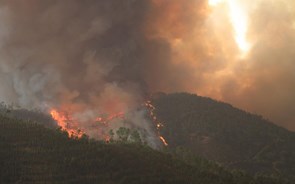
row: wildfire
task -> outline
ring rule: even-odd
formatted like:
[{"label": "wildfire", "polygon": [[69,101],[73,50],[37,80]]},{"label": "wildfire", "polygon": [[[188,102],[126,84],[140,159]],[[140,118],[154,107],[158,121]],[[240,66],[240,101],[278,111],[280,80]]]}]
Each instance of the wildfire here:
[{"label": "wildfire", "polygon": [[125,115],[125,113],[123,112],[118,112],[120,113],[116,113],[111,115],[107,117],[97,117],[95,120],[95,121],[103,124],[108,125],[109,122],[115,119],[121,118],[119,119],[124,119]]},{"label": "wildfire", "polygon": [[[86,132],[80,129],[78,125],[80,125],[79,124],[78,120],[74,119],[69,113],[62,112],[55,109],[51,109],[50,113],[52,117],[57,123],[60,128],[65,131],[69,134],[69,137],[74,137],[81,138],[83,134],[87,133]],[[118,113],[112,114],[108,116],[100,116],[96,118],[92,121],[94,125],[98,123],[101,125],[106,126],[108,126],[111,121],[118,118],[123,119],[125,115],[124,112],[120,112]],[[107,141],[109,140],[109,136],[107,135],[101,135],[104,140]]]},{"label": "wildfire", "polygon": [[156,116],[154,112],[156,108],[153,106],[151,101],[147,101],[145,104],[145,105],[149,111],[149,114],[156,126],[157,130],[158,136],[162,143],[166,146],[168,146],[168,144],[164,137],[160,134],[160,131],[163,126],[164,126],[162,122],[158,121]]},{"label": "wildfire", "polygon": [[[60,111],[59,111],[55,109],[51,109],[50,113],[52,117],[57,123],[60,128],[68,133],[69,137],[72,137],[81,138],[83,134],[88,133],[82,129],[78,126],[84,125],[76,118],[74,118],[73,114],[68,112]],[[97,135],[98,135],[107,142],[109,142],[110,138],[110,137],[105,131],[100,129],[104,129],[104,127],[108,127],[110,123],[111,122],[116,119],[125,119],[125,113],[123,112],[120,112],[109,115],[105,115],[98,116],[92,120],[90,120],[90,123],[93,130],[93,127],[97,128]],[[154,123],[157,130],[157,135],[159,139],[163,144],[163,145],[168,146],[168,144],[164,137],[161,135],[160,131],[162,127],[164,127],[163,123],[160,122],[157,118],[154,112],[156,108],[152,105],[151,101],[147,101],[144,105],[148,110],[149,115]]]},{"label": "wildfire", "polygon": [[81,130],[77,127],[69,127],[72,126],[75,124],[73,120],[68,114],[59,112],[53,108],[50,112],[50,113],[52,117],[57,123],[60,128],[61,126],[61,129],[67,132],[70,138],[71,137],[76,137],[80,138],[84,133],[85,132]]},{"label": "wildfire", "polygon": [[164,138],[163,136],[159,136],[160,140],[162,141],[165,146],[168,146],[168,144]]}]

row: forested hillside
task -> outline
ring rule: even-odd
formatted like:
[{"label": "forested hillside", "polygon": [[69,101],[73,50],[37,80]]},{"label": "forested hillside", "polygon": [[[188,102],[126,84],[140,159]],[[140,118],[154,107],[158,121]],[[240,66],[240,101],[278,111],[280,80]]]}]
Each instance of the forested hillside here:
[{"label": "forested hillside", "polygon": [[85,136],[79,139],[68,138],[67,134],[59,130],[49,129],[39,124],[17,120],[0,116],[0,183],[90,183],[115,184],[120,183],[125,184],[139,184],[141,183],[154,184],[174,183],[185,184],[195,183],[200,184],[244,184],[248,183],[259,184],[278,184],[285,183],[281,180],[265,177],[258,177],[254,180],[249,176],[239,172],[233,172],[227,171],[215,164],[197,157],[188,156],[185,151],[181,151],[176,154],[170,154],[153,150],[146,146],[124,142],[120,142],[108,143],[90,140]]},{"label": "forested hillside", "polygon": [[253,174],[261,173],[292,178],[295,172],[295,133],[279,127],[257,115],[251,114],[233,107],[231,105],[195,95],[183,93],[177,94],[160,94],[154,95],[153,103],[156,107],[155,112],[158,118],[164,125],[161,132],[168,142],[171,149],[179,147],[183,147],[190,150],[194,153],[208,159],[216,161],[227,167],[241,169]]}]

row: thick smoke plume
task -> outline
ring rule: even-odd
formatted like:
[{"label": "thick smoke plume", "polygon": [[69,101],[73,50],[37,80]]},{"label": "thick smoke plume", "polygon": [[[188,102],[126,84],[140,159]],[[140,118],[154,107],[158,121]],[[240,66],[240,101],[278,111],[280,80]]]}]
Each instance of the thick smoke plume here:
[{"label": "thick smoke plume", "polygon": [[[247,37],[252,47],[243,58],[236,42],[232,25],[227,13],[228,7],[224,2],[213,8],[204,0],[57,0],[0,0],[0,99],[5,102],[17,104],[23,107],[47,110],[54,108],[71,113],[82,122],[86,122],[100,114],[127,113],[140,106],[151,92],[161,91],[165,92],[186,91],[211,97],[231,103],[247,110],[261,114],[283,126],[295,130],[295,95],[295,62],[295,25],[295,3],[291,0],[261,0],[249,1],[238,0],[247,11],[249,18]],[[135,119],[145,119],[140,110]]]},{"label": "thick smoke plume", "polygon": [[[246,110],[262,115],[280,125],[295,131],[295,74],[295,51],[295,5],[293,0],[257,0],[253,1],[241,0],[219,0],[220,3],[215,6],[209,6],[210,2],[190,0],[185,1],[173,0],[169,1],[161,0],[154,0],[154,8],[146,24],[146,28],[148,37],[166,44],[162,49],[155,49],[152,55],[158,55],[158,61],[148,63],[152,75],[147,76],[148,86],[157,91],[188,91],[228,102]],[[236,3],[240,5],[240,8],[246,12],[248,20],[246,38],[251,45],[250,50],[243,54],[235,39],[235,31],[232,25],[233,21],[230,16],[230,7],[236,17],[240,18],[240,10],[232,6]],[[240,30],[243,19],[238,19],[237,23]]]},{"label": "thick smoke plume", "polygon": [[[106,118],[106,116],[119,113],[126,113],[129,123],[127,127],[143,129],[147,132],[147,139],[152,139],[153,134],[152,129],[148,123],[144,114],[141,110],[136,110],[144,101],[148,92],[142,75],[143,65],[146,60],[147,51],[143,48],[146,44],[146,40],[142,30],[145,17],[150,2],[129,0],[128,1],[106,0],[101,1],[93,0],[82,1],[78,0],[20,0],[1,0],[0,8],[1,16],[0,34],[1,84],[0,94],[1,100],[28,108],[39,108],[49,112],[52,108],[56,109],[73,121],[75,128],[80,128],[92,137],[97,137],[108,134],[109,128],[96,126],[94,121],[98,117]],[[112,123],[114,129],[124,125],[124,121]],[[128,119],[129,111],[133,111],[134,115]]]}]

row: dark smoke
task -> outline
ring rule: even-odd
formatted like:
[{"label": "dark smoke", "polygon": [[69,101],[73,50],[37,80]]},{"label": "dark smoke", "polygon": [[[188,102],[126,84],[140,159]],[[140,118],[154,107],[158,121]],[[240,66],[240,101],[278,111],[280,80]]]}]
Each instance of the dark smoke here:
[{"label": "dark smoke", "polygon": [[[0,66],[1,85],[0,98],[7,103],[13,103],[29,109],[38,108],[48,112],[53,108],[68,114],[80,123],[77,128],[80,128],[92,137],[101,138],[99,133],[107,134],[110,128],[115,130],[120,126],[132,127],[144,132],[147,141],[154,147],[158,147],[158,141],[152,127],[143,110],[135,109],[141,106],[149,93],[148,88],[144,80],[143,72],[148,53],[145,47],[149,44],[144,34],[143,28],[146,15],[149,10],[150,2],[145,0],[126,0],[122,1],[114,0],[89,0],[85,1],[77,0],[0,0],[0,13],[1,17],[0,30],[0,57],[1,61]],[[122,112],[126,113],[127,121],[114,120],[111,127],[98,127],[98,123],[94,124],[94,120],[99,116],[104,116]]]},{"label": "dark smoke", "polygon": [[94,119],[96,114],[126,112],[139,106],[151,92],[160,91],[168,92],[187,91],[229,102],[237,106],[263,115],[290,129],[295,129],[295,106],[294,69],[295,17],[294,2],[287,0],[278,1],[258,0],[253,1],[237,0],[247,7],[249,15],[248,39],[253,45],[245,58],[239,58],[239,49],[234,38],[234,31],[227,16],[225,5],[220,5],[220,12],[209,7],[208,2],[204,0],[44,0],[0,0],[0,99],[8,103],[13,103],[28,108],[40,108],[45,111],[54,108],[72,112],[80,119]]},{"label": "dark smoke", "polygon": [[[12,101],[26,107],[39,106],[54,106],[73,103],[94,108],[100,107],[106,112],[134,106],[147,94],[147,88],[142,76],[142,66],[145,59],[146,52],[142,47],[146,43],[141,29],[148,5],[148,1],[138,1],[130,0],[126,1],[106,0],[101,1],[91,0],[86,1],[74,0],[31,0],[27,1],[9,0],[5,1],[1,0],[1,13],[5,16],[2,27],[7,30],[1,35],[1,67],[2,82],[1,98],[6,101]],[[116,100],[120,103],[115,102],[111,108],[106,104],[108,100]]]}]

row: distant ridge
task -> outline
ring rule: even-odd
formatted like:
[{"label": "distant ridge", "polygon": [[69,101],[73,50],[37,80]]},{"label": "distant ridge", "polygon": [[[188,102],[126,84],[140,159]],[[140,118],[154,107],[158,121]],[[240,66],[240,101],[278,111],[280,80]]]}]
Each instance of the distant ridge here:
[{"label": "distant ridge", "polygon": [[183,147],[190,150],[196,154],[211,160],[216,161],[227,167],[241,169],[254,174],[260,173],[276,175],[285,177],[294,178],[295,168],[295,133],[278,126],[269,121],[262,118],[262,116],[252,114],[236,108],[229,104],[221,102],[208,98],[186,93],[181,93],[169,94],[159,93],[153,96],[152,102],[155,106],[158,119],[164,124],[161,133],[169,143],[170,148]]}]

